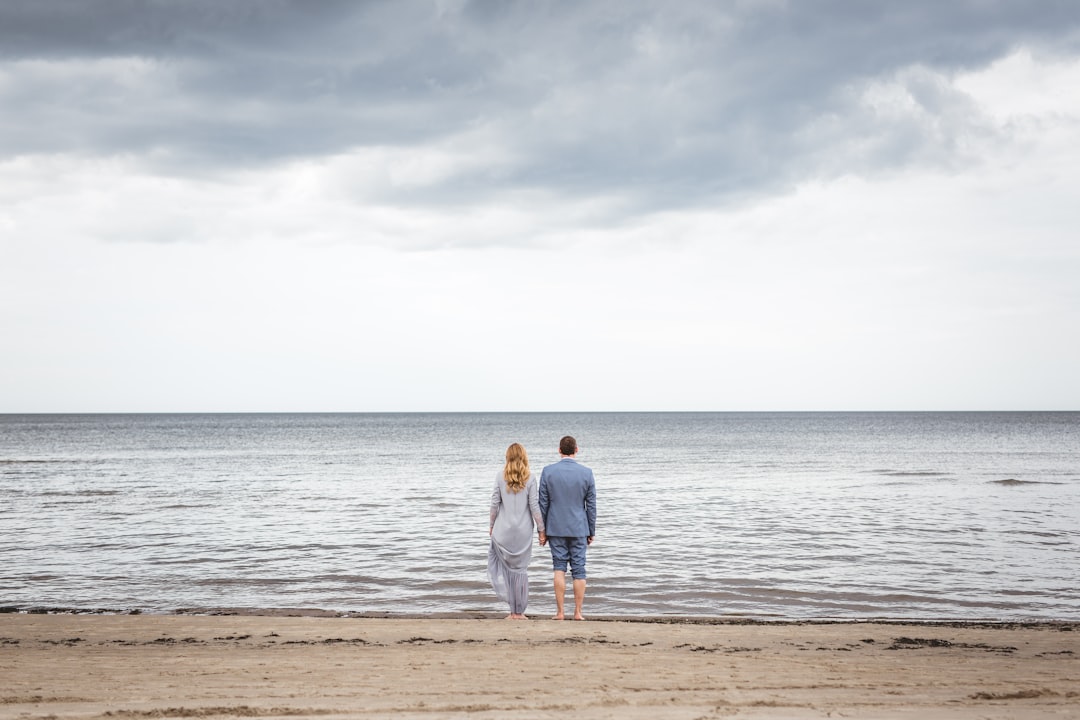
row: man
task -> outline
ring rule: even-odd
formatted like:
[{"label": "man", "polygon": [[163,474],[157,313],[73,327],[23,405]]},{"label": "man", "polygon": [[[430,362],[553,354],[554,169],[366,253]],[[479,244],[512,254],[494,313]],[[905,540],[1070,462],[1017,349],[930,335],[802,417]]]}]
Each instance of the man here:
[{"label": "man", "polygon": [[578,451],[576,440],[569,435],[561,439],[559,447],[561,460],[544,468],[539,481],[539,504],[546,532],[540,534],[540,545],[550,544],[554,571],[554,588],[557,612],[553,619],[564,620],[564,595],[566,587],[566,571],[568,562],[572,572],[574,601],[574,620],[584,620],[582,609],[586,586],[586,548],[594,541],[596,514],[595,484],[592,470],[576,461],[575,457]]}]

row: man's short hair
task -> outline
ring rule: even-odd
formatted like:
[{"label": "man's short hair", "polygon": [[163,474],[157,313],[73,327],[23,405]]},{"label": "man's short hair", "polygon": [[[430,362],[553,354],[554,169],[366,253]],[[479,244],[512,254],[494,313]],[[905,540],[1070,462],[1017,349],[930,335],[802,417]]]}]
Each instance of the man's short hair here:
[{"label": "man's short hair", "polygon": [[575,455],[578,449],[577,443],[574,437],[570,436],[565,436],[560,440],[559,449],[561,454],[567,456]]}]

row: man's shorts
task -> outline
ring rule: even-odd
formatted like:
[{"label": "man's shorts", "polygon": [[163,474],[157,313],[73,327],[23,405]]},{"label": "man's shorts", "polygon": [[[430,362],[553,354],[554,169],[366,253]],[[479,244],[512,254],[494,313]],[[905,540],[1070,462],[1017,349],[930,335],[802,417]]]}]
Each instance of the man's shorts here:
[{"label": "man's shorts", "polygon": [[572,537],[548,536],[547,540],[552,554],[553,566],[554,571],[566,571],[568,562],[572,570],[572,579],[586,579],[586,573],[585,567],[586,559],[587,537]]}]

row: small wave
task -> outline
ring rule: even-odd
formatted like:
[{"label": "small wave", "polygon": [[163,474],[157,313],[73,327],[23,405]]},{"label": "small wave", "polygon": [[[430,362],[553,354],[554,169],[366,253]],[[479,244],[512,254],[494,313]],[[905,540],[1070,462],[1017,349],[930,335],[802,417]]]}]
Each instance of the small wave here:
[{"label": "small wave", "polygon": [[948,473],[937,471],[900,471],[886,470],[881,472],[881,474],[890,477],[947,477]]},{"label": "small wave", "polygon": [[484,581],[475,581],[456,579],[440,579],[419,583],[425,590],[445,590],[450,591],[454,590],[481,591],[485,589],[487,585]]},{"label": "small wave", "polygon": [[1021,535],[1048,538],[1055,538],[1064,537],[1064,533],[1052,532],[1044,532],[1032,530],[1003,530],[1002,533],[1005,534]]},{"label": "small wave", "polygon": [[289,578],[229,577],[227,578],[200,578],[189,581],[191,585],[203,587],[275,587],[291,585],[299,585],[308,581],[303,578]]},{"label": "small wave", "polygon": [[987,481],[992,484],[1007,486],[1036,485],[1044,484],[1060,485],[1060,482],[1042,481],[1036,481],[1022,480],[1011,478],[1006,479]]},{"label": "small wave", "polygon": [[52,497],[98,497],[119,495],[121,491],[115,490],[88,490],[60,491],[42,491],[37,494],[41,496]]},{"label": "small wave", "polygon": [[29,458],[25,459],[15,458],[0,458],[0,466],[39,465],[99,465],[113,462],[115,459],[99,457],[81,457],[79,458]]},{"label": "small wave", "polygon": [[221,562],[221,558],[217,557],[188,557],[179,559],[151,558],[156,565],[165,566],[183,566],[192,565],[217,564]]}]

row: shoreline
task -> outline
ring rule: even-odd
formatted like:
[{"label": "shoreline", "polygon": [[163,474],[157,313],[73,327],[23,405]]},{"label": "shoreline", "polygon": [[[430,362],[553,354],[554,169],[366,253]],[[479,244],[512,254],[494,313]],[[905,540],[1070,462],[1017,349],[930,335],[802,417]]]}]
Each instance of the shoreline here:
[{"label": "shoreline", "polygon": [[[181,608],[164,611],[138,609],[88,608],[61,606],[0,606],[0,618],[6,615],[134,616],[157,617],[184,616],[197,617],[333,618],[379,620],[499,620],[505,618],[506,612],[481,611],[433,612],[344,611],[315,608],[264,608],[230,607]],[[803,618],[748,616],[658,615],[589,615],[587,622],[602,622],[657,624],[796,626],[805,625],[856,625],[927,626],[965,628],[1057,628],[1065,631],[1080,630],[1080,618],[1068,619],[950,618],[904,618],[880,617],[858,618],[832,617]],[[530,620],[539,616],[530,615]]]},{"label": "shoreline", "polygon": [[1073,718],[1080,699],[1080,635],[1072,623],[994,624],[857,621],[775,621],[596,618],[582,622],[539,619],[523,622],[481,618],[341,617],[253,614],[50,614],[8,613],[0,615],[0,716],[27,719],[302,717],[339,718],[536,718],[572,710],[576,718],[658,718],[662,720],[733,717],[767,719],[837,717],[943,720]]}]

